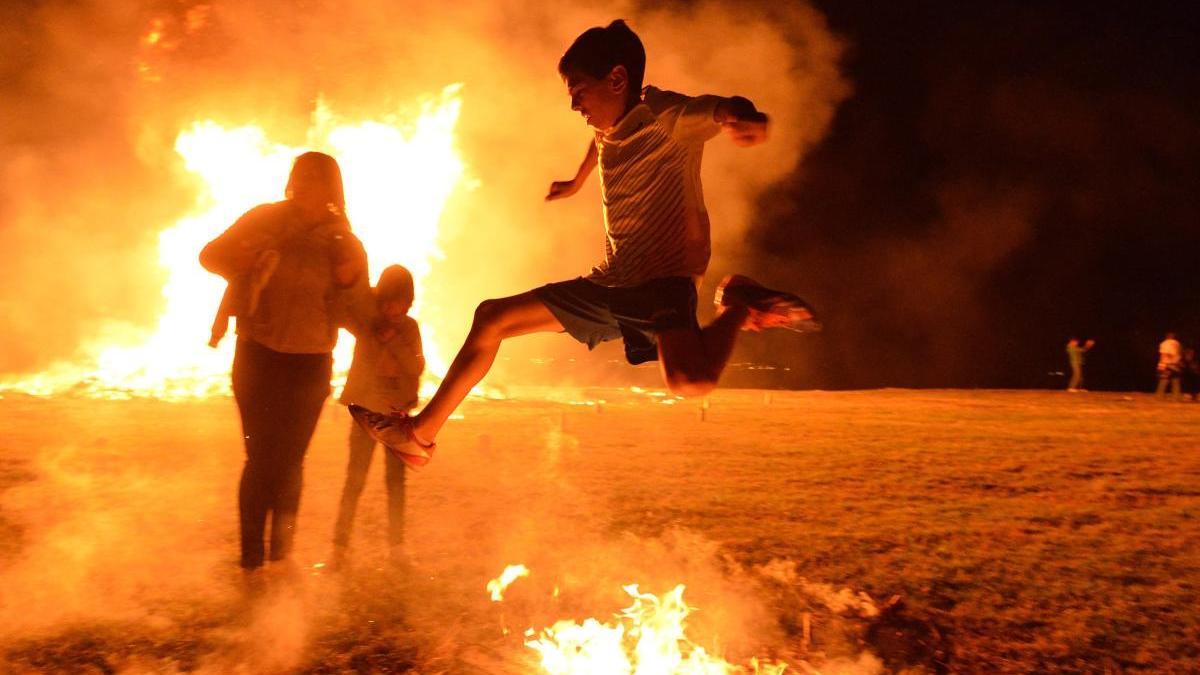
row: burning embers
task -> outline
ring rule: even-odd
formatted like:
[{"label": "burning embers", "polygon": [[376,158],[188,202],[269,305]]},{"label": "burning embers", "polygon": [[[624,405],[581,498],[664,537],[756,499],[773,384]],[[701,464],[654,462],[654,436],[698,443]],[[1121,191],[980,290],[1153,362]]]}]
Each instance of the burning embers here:
[{"label": "burning embers", "polygon": [[486,587],[490,594],[491,600],[495,602],[499,602],[503,600],[503,592],[515,581],[519,578],[529,576],[529,569],[523,564],[507,566],[500,576],[488,582]]},{"label": "burning embers", "polygon": [[[610,675],[719,675],[739,673],[778,675],[784,672],[788,664],[760,662],[753,658],[746,667],[733,664],[692,641],[686,634],[686,618],[694,609],[683,601],[684,585],[680,584],[660,596],[641,591],[635,583],[622,588],[634,601],[606,623],[590,617],[581,622],[562,620],[540,631],[530,628],[525,632],[525,645],[538,653],[542,670],[553,675],[592,673]],[[509,565],[501,575],[486,585],[493,601],[502,601],[504,592],[516,579],[530,575],[525,565]]]}]

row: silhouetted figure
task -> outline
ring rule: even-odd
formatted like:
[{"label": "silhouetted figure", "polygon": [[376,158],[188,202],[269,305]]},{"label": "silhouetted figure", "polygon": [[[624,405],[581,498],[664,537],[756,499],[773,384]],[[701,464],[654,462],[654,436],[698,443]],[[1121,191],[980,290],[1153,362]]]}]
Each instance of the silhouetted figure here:
[{"label": "silhouetted figure", "polygon": [[587,30],[576,39],[558,63],[573,110],[578,111],[595,132],[574,179],[552,183],[547,200],[573,195],[598,165],[606,230],[604,258],[588,276],[550,284],[515,296],[485,301],[478,307],[470,332],[434,396],[416,417],[399,417],[352,406],[351,411],[370,432],[393,451],[414,456],[419,464],[429,461],[438,431],[469,392],[489,371],[503,340],[538,332],[564,332],[591,348],[603,341],[622,339],[630,364],[659,360],[666,385],[677,394],[700,395],[716,386],[740,331],[780,327],[804,331],[819,328],[808,305],[792,294],[771,290],[743,276],[726,277],[716,292],[717,318],[702,328],[696,319],[697,283],[707,269],[710,256],[709,221],[700,186],[700,167],[704,144],[725,129],[737,145],[750,146],[766,140],[768,120],[749,100],[739,97],[689,96],[642,85],[646,56],[641,41],[622,20]]},{"label": "silhouetted figure", "polygon": [[1067,388],[1067,392],[1076,392],[1083,391],[1083,367],[1085,363],[1085,355],[1095,344],[1094,340],[1088,340],[1081,345],[1077,337],[1072,337],[1067,344],[1066,349],[1072,374]]},{"label": "silhouetted figure", "polygon": [[1181,345],[1173,332],[1168,332],[1165,339],[1159,344],[1159,360],[1157,365],[1158,383],[1156,390],[1156,395],[1163,396],[1169,386],[1174,397],[1178,399],[1181,395],[1182,354]]},{"label": "silhouetted figure", "polygon": [[[367,287],[365,279],[355,286],[348,297],[344,325],[356,338],[353,360],[340,401],[348,405],[354,403],[378,410],[407,413],[417,405],[420,376],[425,366],[419,325],[408,313],[415,301],[412,274],[403,266],[393,265],[383,270],[376,288]],[[334,535],[334,562],[338,565],[345,561],[349,548],[356,510],[366,479],[376,443],[362,427],[351,421],[349,435],[349,458]],[[404,537],[405,505],[405,466],[401,458],[384,451],[385,472],[388,507],[388,545],[394,560],[400,559]]]},{"label": "silhouetted figure", "polygon": [[[231,294],[241,297],[257,296],[252,305],[235,299],[237,342],[232,371],[233,391],[241,418],[246,454],[239,490],[242,567],[250,572],[261,567],[267,555],[264,543],[267,516],[271,516],[269,560],[285,561],[291,551],[301,491],[303,459],[330,388],[332,353],[337,334],[335,303],[338,294],[365,274],[366,257],[346,218],[341,175],[337,162],[331,156],[310,151],[295,159],[285,191],[286,200],[253,208],[201,251],[200,262],[207,269],[231,281]],[[240,288],[243,284],[262,286],[251,295]]]},{"label": "silhouetted figure", "polygon": [[1185,395],[1193,401],[1200,399],[1200,361],[1197,360],[1196,349],[1189,347],[1182,350],[1181,371],[1182,389]]}]

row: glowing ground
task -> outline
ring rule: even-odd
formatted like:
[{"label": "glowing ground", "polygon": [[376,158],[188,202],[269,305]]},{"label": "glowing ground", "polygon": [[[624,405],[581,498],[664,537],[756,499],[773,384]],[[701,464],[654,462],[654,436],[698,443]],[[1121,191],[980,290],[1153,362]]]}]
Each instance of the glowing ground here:
[{"label": "glowing ground", "polygon": [[[298,581],[278,580],[264,598],[244,602],[236,569],[235,493],[242,452],[232,400],[186,403],[7,397],[0,406],[0,670],[19,672],[537,672],[536,654],[524,645],[524,630],[592,616],[604,621],[630,602],[625,583],[659,595],[684,582],[692,640],[742,666],[752,657],[792,664],[787,672],[1185,672],[1200,662],[1200,404],[1159,402],[1145,395],[965,391],[777,392],[724,390],[708,405],[625,390],[526,392],[504,401],[471,400],[444,432],[435,462],[409,479],[409,567],[387,566],[381,468],[376,463],[360,508],[354,568],[336,575],[324,568],[341,483],[348,415],[331,404],[310,450],[297,541]],[[501,604],[490,601],[485,585],[511,563],[527,564],[532,574],[513,583]]]}]

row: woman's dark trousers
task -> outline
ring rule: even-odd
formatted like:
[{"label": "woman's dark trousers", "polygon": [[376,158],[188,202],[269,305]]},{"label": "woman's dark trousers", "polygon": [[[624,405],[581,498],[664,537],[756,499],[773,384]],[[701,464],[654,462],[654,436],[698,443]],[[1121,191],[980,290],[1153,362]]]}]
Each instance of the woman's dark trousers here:
[{"label": "woman's dark trousers", "polygon": [[287,559],[291,552],[302,485],[303,460],[330,388],[332,361],[331,354],[290,354],[277,352],[249,340],[239,338],[232,368],[233,390],[241,418],[246,454],[239,490],[242,568],[252,569],[263,566],[265,554],[264,537],[268,513],[271,517],[269,560],[276,561]]}]

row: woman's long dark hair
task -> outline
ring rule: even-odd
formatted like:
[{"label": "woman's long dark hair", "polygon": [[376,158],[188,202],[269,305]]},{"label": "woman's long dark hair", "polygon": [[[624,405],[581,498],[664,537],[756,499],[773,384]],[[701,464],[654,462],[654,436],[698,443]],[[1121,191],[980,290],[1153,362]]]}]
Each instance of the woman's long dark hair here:
[{"label": "woman's long dark hair", "polygon": [[326,187],[331,198],[330,207],[336,210],[337,215],[345,216],[345,201],[343,183],[340,168],[335,158],[325,153],[310,151],[299,155],[294,161],[285,190],[285,198],[293,199],[296,178],[301,169],[312,169],[314,173],[320,176],[321,181]]}]

